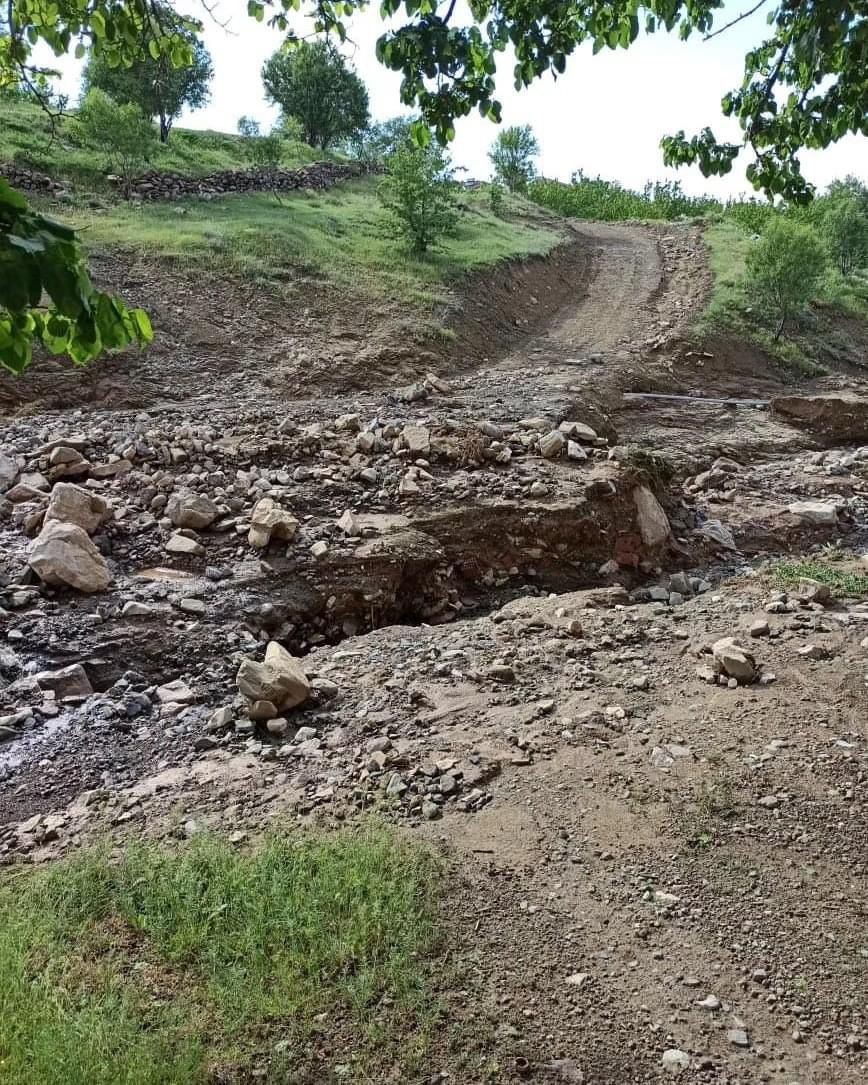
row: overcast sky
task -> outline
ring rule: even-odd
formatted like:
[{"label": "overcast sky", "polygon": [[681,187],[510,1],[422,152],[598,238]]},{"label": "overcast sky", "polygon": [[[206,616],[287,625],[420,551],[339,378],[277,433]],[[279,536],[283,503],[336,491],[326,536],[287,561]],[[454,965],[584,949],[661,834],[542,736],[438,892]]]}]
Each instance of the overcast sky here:
[{"label": "overcast sky", "polygon": [[[513,89],[512,59],[505,53],[498,66],[498,88],[505,124],[531,124],[541,145],[540,173],[566,180],[576,168],[639,188],[649,179],[677,177],[689,192],[728,195],[750,190],[741,166],[725,178],[705,180],[697,169],[668,171],[663,168],[659,143],[661,136],[683,129],[690,135],[709,124],[718,135],[737,139],[737,128],[720,115],[720,98],[740,82],[745,52],[767,28],[763,11],[714,39],[703,43],[697,36],[684,44],[676,36],[659,33],[642,39],[628,50],[604,51],[594,57],[589,46],[579,49],[567,63],[567,72],[556,80],[546,77],[519,93]],[[260,72],[264,61],[280,44],[281,34],[248,18],[245,3],[236,0],[219,0],[213,12],[228,25],[225,29],[205,16],[205,39],[214,61],[215,74],[210,105],[181,119],[181,125],[235,132],[238,118],[246,113],[267,125],[277,116],[263,96]],[[382,120],[403,111],[399,99],[400,76],[383,68],[375,59],[375,42],[385,27],[374,8],[353,18],[345,51],[369,89],[372,117]],[[802,162],[809,179],[820,185],[851,172],[868,180],[868,138],[851,136],[822,152],[802,152]],[[459,120],[452,152],[455,163],[480,179],[489,176],[487,151],[497,132],[496,126],[476,115]],[[62,90],[76,96],[80,66],[71,59],[63,61]],[[745,0],[729,0],[717,26],[751,5]],[[199,10],[194,0],[175,5],[193,15]]]}]

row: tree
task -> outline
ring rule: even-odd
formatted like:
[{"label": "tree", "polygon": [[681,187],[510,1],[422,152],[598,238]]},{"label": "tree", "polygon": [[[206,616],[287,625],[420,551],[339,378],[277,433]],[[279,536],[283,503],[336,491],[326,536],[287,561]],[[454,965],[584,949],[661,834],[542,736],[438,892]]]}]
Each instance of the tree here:
[{"label": "tree", "polygon": [[817,233],[811,226],[791,220],[782,215],[775,215],[769,222],[760,239],[749,252],[746,263],[746,284],[748,291],[773,312],[777,320],[774,341],[779,339],[789,318],[812,299],[825,268],[825,254]]},{"label": "tree", "polygon": [[494,167],[495,178],[504,184],[512,192],[525,191],[535,172],[534,160],[539,153],[539,145],[529,125],[505,127],[498,135],[488,155]]},{"label": "tree", "polygon": [[[515,83],[523,87],[547,73],[562,74],[569,56],[584,42],[596,50],[631,47],[642,30],[676,32],[683,38],[720,34],[743,17],[715,26],[725,0],[588,0],[566,5],[560,0],[479,0],[457,7],[453,0],[382,0],[380,16],[389,20],[404,7],[406,24],[384,34],[377,43],[377,55],[385,66],[402,74],[401,101],[419,108],[422,118],[415,134],[420,143],[429,138],[428,124],[445,143],[454,136],[454,120],[475,110],[498,122],[501,112],[495,85],[497,53],[511,46],[516,54]],[[801,173],[797,153],[801,147],[824,148],[849,133],[868,134],[868,111],[865,107],[866,0],[823,0],[819,2],[756,0],[749,12],[770,9],[766,29],[754,29],[741,85],[722,99],[723,113],[737,120],[742,131],[739,143],[720,143],[709,128],[689,140],[682,132],[663,140],[664,159],[668,164],[697,163],[706,175],[728,173],[742,147],[754,154],[747,175],[762,192],[805,201],[813,192]],[[146,56],[142,36],[161,0],[71,0],[47,5],[41,0],[7,0],[8,33],[0,38],[0,89],[21,83],[31,92],[48,71],[33,62],[33,50],[45,46],[59,56],[73,50],[82,58],[89,46],[111,65],[129,64]],[[310,0],[305,4],[316,32],[345,40],[344,18],[363,6],[363,0]],[[0,208],[0,247],[9,255],[12,277],[25,274],[29,265],[7,232],[23,212],[16,198],[6,196]],[[147,45],[147,55],[166,58],[174,68],[193,64],[190,43],[158,27]],[[265,17],[284,34],[301,0],[248,0],[248,13],[261,22]],[[32,339],[42,322],[26,298],[18,310],[0,309],[0,327]],[[75,273],[80,251],[74,246],[50,246],[49,259],[65,261],[56,274]],[[198,33],[202,24],[185,18],[186,28]],[[41,217],[28,209],[32,224]]]},{"label": "tree", "polygon": [[848,276],[868,263],[868,214],[857,196],[842,192],[821,201],[824,206],[821,221],[823,236],[830,257],[842,275]]},{"label": "tree", "polygon": [[198,35],[167,4],[158,4],[152,11],[150,24],[145,28],[142,44],[148,50],[158,25],[162,32],[178,36],[190,50],[191,63],[178,67],[173,66],[171,58],[157,51],[156,58],[149,53],[127,65],[115,63],[108,54],[92,52],[83,74],[83,89],[98,88],[120,103],[135,103],[147,117],[159,120],[160,141],[166,144],[174,121],[186,106],[194,110],[205,105],[210,97],[209,84],[214,74],[210,54]]},{"label": "tree", "polygon": [[382,203],[393,214],[399,233],[408,240],[413,251],[421,255],[454,230],[457,220],[455,193],[456,186],[447,156],[439,146],[432,145],[422,148],[407,142],[401,144],[388,162],[389,173],[382,183],[379,192]]},{"label": "tree", "polygon": [[371,123],[351,134],[346,143],[346,152],[361,162],[369,164],[381,163],[391,157],[403,143],[410,141],[413,127],[419,118],[412,116],[396,116],[385,121]]},{"label": "tree", "polygon": [[126,198],[130,198],[132,182],[147,162],[156,142],[155,132],[152,124],[134,103],[118,104],[101,90],[93,89],[88,92],[79,109],[77,117],[77,130],[83,141],[94,148],[107,154],[111,168],[121,176],[123,193]]},{"label": "tree", "polygon": [[324,150],[368,124],[368,94],[362,81],[347,65],[340,53],[327,41],[299,43],[276,52],[264,65],[262,75],[267,97],[281,108],[286,116],[296,118],[301,124],[305,142]]}]

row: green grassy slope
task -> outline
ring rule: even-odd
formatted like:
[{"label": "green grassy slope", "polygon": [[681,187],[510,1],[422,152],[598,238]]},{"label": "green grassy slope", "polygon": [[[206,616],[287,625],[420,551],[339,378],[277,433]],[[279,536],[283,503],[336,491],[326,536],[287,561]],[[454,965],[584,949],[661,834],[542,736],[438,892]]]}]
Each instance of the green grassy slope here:
[{"label": "green grassy slope", "polygon": [[508,219],[492,215],[485,190],[462,194],[458,231],[424,258],[415,257],[397,237],[389,216],[377,199],[378,178],[366,178],[315,195],[297,191],[279,197],[268,194],[140,205],[117,203],[101,211],[83,208],[72,213],[72,221],[90,246],[133,249],[139,253],[168,257],[186,266],[206,266],[263,282],[278,282],[302,268],[353,292],[426,303],[440,299],[446,283],[473,269],[504,259],[548,252],[562,236],[540,210],[516,198],[507,202]]},{"label": "green grassy slope", "polygon": [[[76,137],[74,117],[62,117],[53,125],[48,115],[32,103],[0,96],[0,162],[9,161],[45,172],[56,178],[90,189],[105,188],[104,176],[110,167],[104,155],[80,144]],[[220,169],[242,168],[250,165],[240,136],[223,133],[177,128],[172,131],[168,144],[158,145],[150,165],[158,170],[173,171],[192,176],[201,176]],[[283,165],[289,168],[324,158],[323,153],[301,143],[287,143]]]}]

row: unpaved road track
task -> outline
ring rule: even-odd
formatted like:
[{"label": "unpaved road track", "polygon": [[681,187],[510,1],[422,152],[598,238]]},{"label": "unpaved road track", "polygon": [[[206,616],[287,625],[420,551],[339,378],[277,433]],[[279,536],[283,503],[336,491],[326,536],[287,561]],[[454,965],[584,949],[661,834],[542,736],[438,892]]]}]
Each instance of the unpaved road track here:
[{"label": "unpaved road track", "polygon": [[[745,549],[762,529],[771,549],[836,537],[849,522],[807,535],[785,510],[795,497],[841,495],[852,521],[865,515],[866,460],[819,466],[803,454],[737,467],[721,490],[667,495],[677,544],[647,549],[640,538],[630,468],[589,445],[587,460],[541,459],[528,417],[581,420],[668,452],[667,440],[707,466],[720,447],[749,432],[753,444],[798,446],[801,436],[758,412],[713,411],[684,424],[677,408],[621,410],[623,387],[683,389],[697,375],[710,392],[732,378],[691,368],[679,344],[708,287],[701,246],[694,230],[580,225],[570,302],[560,281],[516,277],[508,286],[524,319],[512,349],[442,363],[427,399],[407,404],[386,388],[286,403],[283,386],[251,354],[235,361],[236,400],[202,382],[230,371],[223,344],[162,350],[163,382],[190,382],[193,398],[168,409],[155,364],[137,391],[147,412],[101,408],[9,420],[0,444],[37,468],[50,437],[79,433],[92,464],[129,456],[130,470],[94,484],[120,514],[101,536],[116,579],[110,592],[91,597],[37,591],[21,576],[27,540],[10,514],[0,523],[5,566],[2,714],[30,706],[30,735],[0,747],[0,847],[5,858],[48,857],[98,833],[172,835],[187,823],[254,834],[280,817],[326,822],[382,805],[382,789],[397,772],[408,791],[385,806],[389,816],[446,851],[451,962],[459,978],[441,993],[448,1007],[429,1080],[513,1082],[522,1058],[535,1081],[622,1085],[678,1080],[719,1085],[852,1085],[866,1081],[866,818],[865,607],[856,603],[765,612],[772,585],[748,575],[721,581],[745,562],[699,546],[692,530],[705,517],[731,520]],[[232,686],[237,652],[254,653],[269,635],[307,650],[307,668],[338,691],[293,716],[286,741],[252,735]],[[771,684],[722,689],[696,677],[700,648],[768,619],[771,636],[750,642]],[[161,495],[192,487],[225,509],[214,528],[199,533],[202,556],[168,555]],[[679,604],[627,601],[611,581],[669,583],[657,567],[701,562],[716,586]],[[261,555],[243,541],[251,506],[265,492],[288,504],[303,522],[297,541]],[[32,672],[81,661],[99,692],[53,717]],[[179,677],[191,687],[192,705],[161,705],[153,687]],[[309,1067],[309,1083],[334,1081],[343,1052]],[[212,710],[228,703],[240,729],[208,730]],[[429,431],[430,448],[400,448],[410,421]],[[334,521],[348,507],[359,517],[362,538],[347,538]],[[355,412],[378,440],[370,449],[339,416]],[[596,572],[615,553],[625,561],[614,579]],[[427,821],[421,803],[435,796],[444,816]],[[502,425],[502,438],[479,437],[480,420]],[[319,737],[293,743],[296,725],[312,726]],[[782,379],[763,372],[746,395]],[[315,540],[329,544],[324,559],[310,555]],[[124,616],[132,600],[152,613]],[[546,599],[577,584],[601,586]],[[334,362],[343,382],[349,357]]]}]

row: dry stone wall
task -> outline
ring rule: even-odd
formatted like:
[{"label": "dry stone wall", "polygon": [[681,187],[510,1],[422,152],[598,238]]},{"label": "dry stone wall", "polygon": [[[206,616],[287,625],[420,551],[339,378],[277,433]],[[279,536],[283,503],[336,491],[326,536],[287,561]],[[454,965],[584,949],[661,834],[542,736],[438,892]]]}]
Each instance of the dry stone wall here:
[{"label": "dry stone wall", "polygon": [[[265,191],[290,191],[304,189],[323,190],[366,173],[380,172],[380,168],[351,163],[318,162],[295,169],[280,169],[250,168],[218,171],[201,177],[192,177],[170,172],[151,170],[144,174],[132,184],[131,197],[145,200],[169,200],[192,196],[213,197],[226,194]],[[46,175],[8,163],[1,163],[0,174],[16,187],[30,191],[57,193],[64,191],[64,186]]]}]

